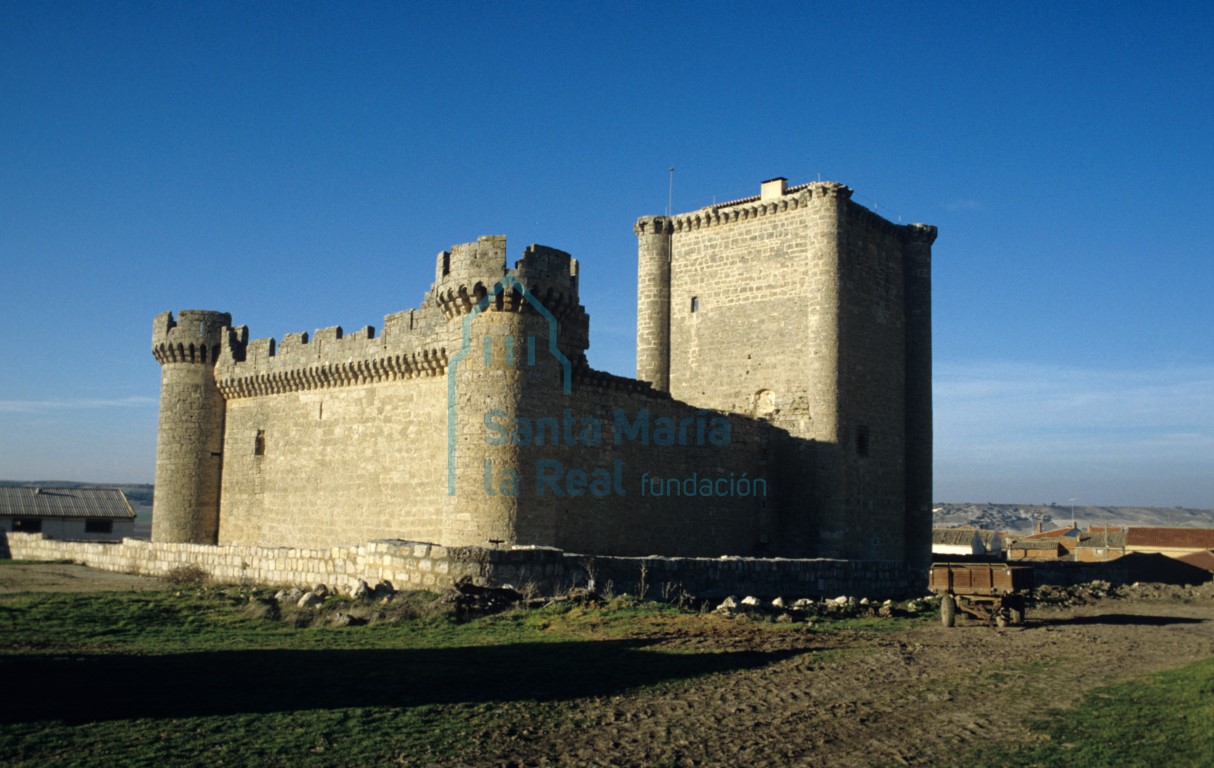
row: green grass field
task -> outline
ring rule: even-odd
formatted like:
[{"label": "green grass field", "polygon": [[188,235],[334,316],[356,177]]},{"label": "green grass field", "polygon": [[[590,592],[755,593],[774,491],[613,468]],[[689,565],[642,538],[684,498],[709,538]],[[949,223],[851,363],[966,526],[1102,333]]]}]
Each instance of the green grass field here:
[{"label": "green grass field", "polygon": [[1158,768],[1162,766],[1214,766],[1214,658],[1188,666],[1158,674],[1144,681],[1129,682],[1095,691],[1075,710],[1055,712],[1035,725],[1038,743],[1009,750],[993,750],[971,756],[962,765],[986,765],[995,768],[1031,768],[1038,765],[1062,768]]},{"label": "green grass field", "polygon": [[[622,598],[597,607],[566,603],[461,621],[435,595],[411,595],[384,605],[330,600],[321,614],[275,606],[264,590],[187,586],[177,590],[102,594],[21,594],[0,596],[0,764],[16,766],[319,766],[424,765],[457,757],[466,745],[570,722],[570,701],[687,686],[708,676],[763,667],[788,656],[778,643],[754,643],[749,650],[723,650],[723,645],[668,642],[726,626],[748,633],[893,632],[935,618],[820,620],[817,626],[744,621],[740,624],[674,607]],[[1075,710],[1056,714],[1038,724],[1041,741],[1016,752],[1007,745],[984,745],[959,764],[1005,766],[1214,765],[1214,659],[1141,682],[1099,690]],[[365,626],[334,627],[330,619],[344,610],[370,620]],[[814,655],[824,665],[850,650],[828,644]],[[1027,666],[1016,673],[1049,675],[1049,669]]]},{"label": "green grass field", "polygon": [[[381,608],[360,608],[373,620],[366,626],[339,628],[323,624],[338,610],[360,610],[350,603],[334,600],[313,626],[297,626],[310,618],[304,611],[276,615],[263,595],[248,590],[187,588],[176,592],[115,593],[94,595],[32,594],[0,597],[0,754],[6,764],[36,766],[157,765],[317,765],[420,764],[452,753],[487,729],[542,728],[547,721],[563,717],[562,702],[582,697],[607,696],[770,663],[782,657],[779,652],[690,652],[652,649],[657,634],[675,632],[680,621],[703,621],[700,616],[663,605],[620,600],[600,608],[567,604],[459,622],[425,594]],[[789,625],[772,625],[765,632],[799,631]],[[645,625],[652,624],[655,637],[645,638]]]}]

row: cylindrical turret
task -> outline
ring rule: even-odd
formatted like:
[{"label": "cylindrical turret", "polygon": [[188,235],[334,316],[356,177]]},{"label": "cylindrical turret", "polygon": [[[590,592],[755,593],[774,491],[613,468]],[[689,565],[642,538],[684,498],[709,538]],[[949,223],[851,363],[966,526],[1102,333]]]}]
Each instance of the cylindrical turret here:
[{"label": "cylindrical turret", "polygon": [[932,467],[933,447],[931,280],[931,248],[938,231],[934,226],[914,224],[907,228],[908,238],[904,247],[906,377],[905,382],[905,426],[906,530],[906,562],[926,567],[930,563],[933,489]]},{"label": "cylindrical turret", "polygon": [[[537,456],[549,459],[553,446],[537,451],[528,440],[519,441],[511,436],[519,418],[530,424],[561,411],[571,386],[572,361],[550,342],[560,337],[559,318],[524,294],[523,285],[512,274],[495,283],[486,300],[461,313],[457,303],[445,304],[456,312],[449,321],[450,338],[448,349],[456,350],[448,362],[448,482],[442,533],[444,544],[484,546],[491,543],[555,545],[556,499],[536,493]],[[457,295],[471,293],[464,288]]]},{"label": "cylindrical turret", "polygon": [[661,391],[670,391],[670,350],[671,254],[673,226],[670,220],[659,215],[639,219],[634,228],[638,241],[638,307],[637,330],[637,378],[648,382]]},{"label": "cylindrical turret", "polygon": [[162,374],[152,530],[154,542],[213,544],[217,542],[225,405],[214,380],[213,368],[231,320],[230,314],[212,311],[187,310],[180,312],[176,321],[170,311],[155,317],[153,333],[153,355],[162,367]]}]

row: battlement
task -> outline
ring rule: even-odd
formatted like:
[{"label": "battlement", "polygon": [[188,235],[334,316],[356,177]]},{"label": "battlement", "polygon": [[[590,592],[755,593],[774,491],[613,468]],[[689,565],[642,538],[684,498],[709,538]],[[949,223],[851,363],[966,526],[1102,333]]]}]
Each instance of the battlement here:
[{"label": "battlement", "polygon": [[672,399],[669,393],[656,389],[648,382],[629,377],[625,377],[591,368],[586,365],[579,365],[573,369],[572,380],[578,388],[587,387],[597,390],[608,392],[620,392],[643,395],[657,401],[668,401]]},{"label": "battlement", "polygon": [[[446,371],[451,320],[467,313],[508,274],[512,274],[543,308],[562,321],[561,345],[578,360],[588,345],[588,318],[577,300],[578,263],[566,251],[531,244],[511,272],[506,269],[506,240],[500,236],[482,236],[475,242],[457,245],[439,255],[438,278],[419,307],[385,316],[382,335],[369,325],[347,334],[341,326],[287,334],[280,339],[266,338],[249,340],[247,327],[232,329],[221,343],[207,349],[208,360],[217,361],[216,378],[220,393],[227,399],[438,375]],[[519,286],[512,285],[510,289],[497,292],[490,311],[523,311],[526,305]],[[172,317],[159,316],[158,327],[168,327]],[[197,326],[194,313],[183,313]],[[166,354],[178,355],[174,346]],[[189,355],[188,345],[181,354]]]},{"label": "battlement", "polygon": [[[525,312],[529,306],[523,297],[524,289],[557,319],[569,318],[574,325],[588,323],[578,296],[578,263],[567,252],[536,244],[529,245],[511,271],[505,267],[506,240],[499,236],[481,236],[476,242],[453,246],[451,250],[440,254],[437,267],[438,276],[423,305],[435,304],[447,319],[451,319],[470,313],[487,295],[494,294],[486,311]],[[508,273],[518,282],[497,291],[498,284]]]},{"label": "battlement", "polygon": [[892,232],[907,240],[923,241],[930,245],[935,238],[936,227],[920,224],[897,225],[852,200],[853,190],[845,185],[831,181],[815,181],[789,187],[783,177],[762,181],[760,194],[706,206],[697,210],[672,216],[645,216],[638,218],[634,226],[634,231],[638,237],[659,234],[677,234],[804,209],[818,201],[830,199],[844,201],[848,215],[875,229]]},{"label": "battlement", "polygon": [[230,314],[215,311],[199,310],[182,310],[176,319],[171,311],[156,315],[153,324],[152,354],[161,365],[171,363],[194,363],[212,365],[216,363],[228,334],[231,318]]},{"label": "battlement", "polygon": [[221,393],[227,399],[437,375],[446,369],[446,349],[441,339],[405,331],[395,334],[395,343],[390,344],[387,335],[377,336],[373,326],[365,326],[347,335],[339,325],[318,330],[311,336],[305,332],[285,334],[280,343],[272,338],[255,339],[247,343],[240,359],[225,349],[216,368],[217,384]]},{"label": "battlement", "polygon": [[[831,198],[850,200],[853,191],[847,186],[834,182],[812,182],[788,188],[783,178],[765,181],[759,195],[718,203],[687,213],[675,215],[669,222],[673,233],[697,230],[703,227],[721,225],[804,208],[816,199]],[[662,217],[642,217],[636,226],[641,227],[641,221],[652,221]]]},{"label": "battlement", "polygon": [[479,236],[475,242],[454,245],[450,250],[439,253],[436,260],[435,286],[487,278],[494,281],[506,274],[506,236],[494,235]]}]

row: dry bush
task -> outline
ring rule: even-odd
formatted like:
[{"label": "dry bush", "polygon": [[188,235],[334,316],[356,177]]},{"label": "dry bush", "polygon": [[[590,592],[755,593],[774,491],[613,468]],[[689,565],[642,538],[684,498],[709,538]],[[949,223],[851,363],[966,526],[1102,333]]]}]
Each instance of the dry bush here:
[{"label": "dry bush", "polygon": [[199,566],[192,564],[186,564],[171,569],[163,578],[169,583],[175,586],[203,586],[209,579],[209,574]]}]

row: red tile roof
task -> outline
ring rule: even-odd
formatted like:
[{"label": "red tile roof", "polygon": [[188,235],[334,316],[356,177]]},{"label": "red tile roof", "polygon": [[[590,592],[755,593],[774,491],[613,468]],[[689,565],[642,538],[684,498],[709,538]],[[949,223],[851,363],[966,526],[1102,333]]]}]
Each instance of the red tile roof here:
[{"label": "red tile roof", "polygon": [[1147,546],[1167,548],[1185,548],[1197,550],[1214,549],[1214,528],[1177,528],[1155,527],[1129,527],[1126,536],[1126,546]]},{"label": "red tile roof", "polygon": [[1214,573],[1214,550],[1203,550],[1175,558],[1180,561]]}]

